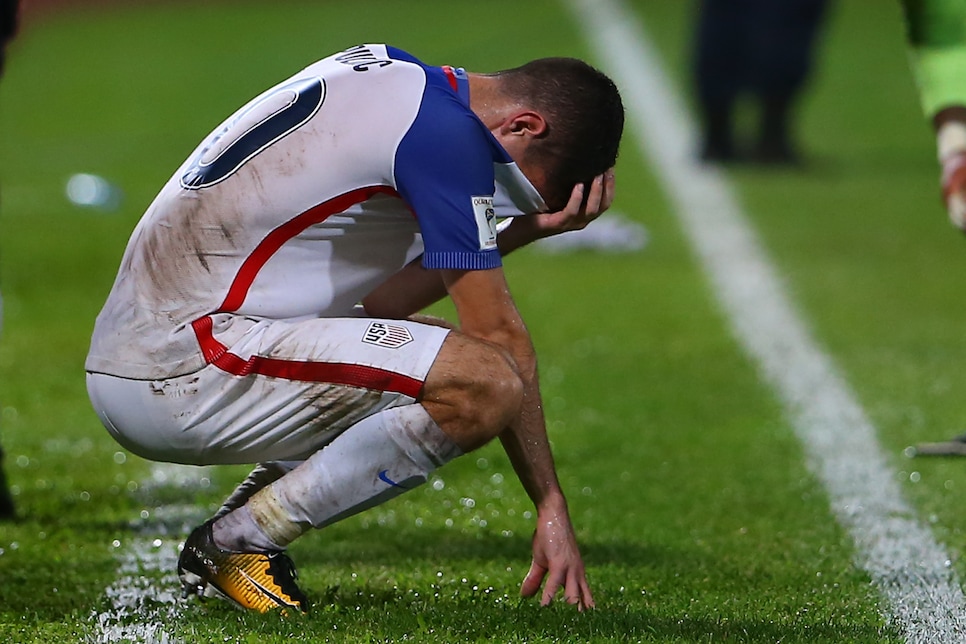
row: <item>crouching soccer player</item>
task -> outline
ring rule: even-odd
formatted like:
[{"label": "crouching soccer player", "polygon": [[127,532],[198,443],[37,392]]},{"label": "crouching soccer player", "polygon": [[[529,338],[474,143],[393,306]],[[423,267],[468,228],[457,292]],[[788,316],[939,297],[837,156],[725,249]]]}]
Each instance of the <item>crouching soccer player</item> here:
[{"label": "crouching soccer player", "polygon": [[[190,533],[180,557],[179,572],[187,594],[215,590],[247,609],[308,608],[284,549],[297,537],[386,501],[426,481],[432,470],[498,436],[537,511],[532,564],[521,591],[548,604],[561,589],[566,600],[582,609],[594,604],[546,436],[533,345],[504,279],[500,256],[541,237],[584,226],[607,208],[613,199],[613,171],[624,121],[619,91],[606,76],[576,59],[542,59],[496,74],[469,74],[458,68],[427,66],[409,54],[385,45],[364,45],[325,58],[256,97],[213,131],[166,183],[133,232],[108,300],[97,319],[86,365],[89,395],[101,421],[121,445],[149,459],[190,464],[259,463],[216,516]],[[458,330],[409,317],[448,294],[459,316]],[[510,225],[497,231],[497,217],[512,217]]]}]

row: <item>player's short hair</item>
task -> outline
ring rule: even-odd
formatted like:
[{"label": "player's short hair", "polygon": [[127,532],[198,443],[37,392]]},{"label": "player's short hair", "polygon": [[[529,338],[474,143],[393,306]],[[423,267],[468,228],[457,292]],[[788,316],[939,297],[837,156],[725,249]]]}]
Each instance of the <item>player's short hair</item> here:
[{"label": "player's short hair", "polygon": [[499,72],[502,91],[507,95],[525,101],[545,117],[548,127],[548,133],[534,142],[527,151],[528,161],[540,165],[548,175],[543,197],[552,211],[561,210],[567,201],[575,184],[588,182],[614,165],[617,158],[624,121],[624,109],[618,89],[610,78],[585,62],[574,58],[555,57],[534,60],[516,68]]}]

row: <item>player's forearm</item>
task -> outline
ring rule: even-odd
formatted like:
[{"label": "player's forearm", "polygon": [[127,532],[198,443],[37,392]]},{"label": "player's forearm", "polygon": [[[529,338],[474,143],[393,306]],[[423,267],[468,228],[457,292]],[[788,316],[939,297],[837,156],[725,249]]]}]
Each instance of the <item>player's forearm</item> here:
[{"label": "player's forearm", "polygon": [[415,259],[375,289],[363,299],[362,304],[368,316],[393,319],[403,319],[415,314],[446,296],[447,292],[439,272],[422,268],[421,257]]},{"label": "player's forearm", "polygon": [[519,415],[500,436],[501,442],[524,488],[538,509],[551,502],[563,502],[547,435],[539,384],[536,356],[529,334],[520,317],[510,316],[504,323],[483,329],[476,329],[470,321],[462,326],[462,332],[495,344],[503,348],[516,367],[518,375],[523,383],[524,395]]},{"label": "player's forearm", "polygon": [[519,418],[500,435],[500,440],[523,487],[538,510],[566,511],[566,503],[557,477],[551,449],[546,430],[538,381],[535,376],[525,387],[523,404]]},{"label": "player's forearm", "polygon": [[523,386],[523,400],[520,412],[501,435],[501,440],[514,468],[526,490],[539,508],[556,497],[561,497],[546,432],[538,381],[536,355],[530,335],[510,295],[501,268],[484,271],[443,271],[443,278],[460,316],[460,331],[465,335],[479,339],[500,347],[513,364]]},{"label": "player's forearm", "polygon": [[505,256],[510,253],[541,238],[551,235],[553,231],[539,228],[537,216],[532,215],[513,217],[509,224],[499,232],[497,239],[498,248],[501,255]]}]

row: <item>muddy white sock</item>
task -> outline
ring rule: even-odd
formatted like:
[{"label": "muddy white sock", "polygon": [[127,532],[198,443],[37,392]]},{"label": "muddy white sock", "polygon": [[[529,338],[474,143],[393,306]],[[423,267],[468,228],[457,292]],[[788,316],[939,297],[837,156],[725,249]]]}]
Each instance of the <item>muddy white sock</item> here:
[{"label": "muddy white sock", "polygon": [[244,505],[253,494],[279,478],[299,465],[303,461],[271,461],[257,464],[250,474],[236,488],[223,504],[213,518],[218,519],[232,511]]},{"label": "muddy white sock", "polygon": [[251,510],[246,505],[236,509],[217,519],[212,525],[212,538],[216,546],[224,550],[235,552],[270,551],[277,551],[284,550],[284,546],[273,541],[253,518]]},{"label": "muddy white sock", "polygon": [[[426,481],[432,471],[461,454],[460,448],[439,428],[421,405],[415,404],[383,411],[357,423],[295,469],[253,495],[246,505],[252,522],[261,534],[277,547],[283,547],[312,527],[319,528],[380,504]],[[239,516],[238,531],[257,541],[259,536],[249,527],[242,530],[243,516]],[[226,516],[223,521],[233,516],[237,511]]]}]

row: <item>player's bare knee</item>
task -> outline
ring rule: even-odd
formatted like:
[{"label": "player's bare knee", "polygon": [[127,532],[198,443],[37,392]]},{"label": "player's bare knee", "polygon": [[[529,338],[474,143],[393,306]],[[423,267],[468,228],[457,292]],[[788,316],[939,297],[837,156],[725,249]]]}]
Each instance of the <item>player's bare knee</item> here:
[{"label": "player's bare knee", "polygon": [[523,399],[524,384],[516,368],[508,358],[500,354],[498,358],[502,363],[496,371],[500,373],[488,380],[488,399],[480,402],[496,416],[493,421],[498,433],[508,426],[520,412]]},{"label": "player's bare knee", "polygon": [[468,403],[471,407],[470,413],[480,425],[481,439],[485,442],[493,438],[505,429],[520,412],[523,396],[523,383],[511,361],[499,352],[495,352],[492,363],[485,370],[486,376],[477,378],[471,389],[472,394]]},{"label": "player's bare knee", "polygon": [[443,431],[466,451],[482,446],[505,429],[519,413],[523,396],[523,384],[512,362],[503,352],[491,345],[453,333],[447,340],[426,381],[421,402]]},{"label": "player's bare knee", "polygon": [[501,433],[519,414],[523,396],[523,384],[512,364],[501,355],[494,359],[504,363],[487,365],[485,370],[486,376],[474,379],[463,391],[463,395],[459,397],[462,409],[459,413],[464,430],[464,448],[474,449],[487,443]]}]

